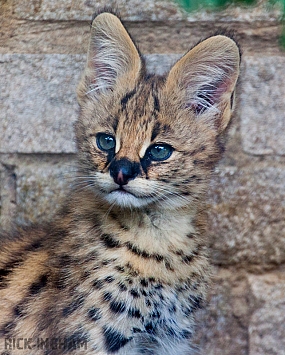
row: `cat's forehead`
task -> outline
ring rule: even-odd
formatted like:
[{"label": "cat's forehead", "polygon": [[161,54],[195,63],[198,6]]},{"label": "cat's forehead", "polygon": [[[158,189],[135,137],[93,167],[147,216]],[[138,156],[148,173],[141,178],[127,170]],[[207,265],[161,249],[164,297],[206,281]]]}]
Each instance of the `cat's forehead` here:
[{"label": "cat's forehead", "polygon": [[136,112],[138,116],[143,116],[147,113],[152,113],[160,110],[160,106],[159,99],[162,84],[162,78],[154,76],[150,76],[145,78],[133,89],[124,94],[120,101],[120,107],[122,111],[132,111]]},{"label": "cat's forehead", "polygon": [[120,100],[116,115],[118,122],[116,129],[117,133],[127,136],[130,134],[139,136],[144,135],[155,128],[157,131],[158,125],[158,120],[160,116],[161,107],[160,82],[159,78],[153,77],[147,79],[142,82],[132,90],[126,93]]}]

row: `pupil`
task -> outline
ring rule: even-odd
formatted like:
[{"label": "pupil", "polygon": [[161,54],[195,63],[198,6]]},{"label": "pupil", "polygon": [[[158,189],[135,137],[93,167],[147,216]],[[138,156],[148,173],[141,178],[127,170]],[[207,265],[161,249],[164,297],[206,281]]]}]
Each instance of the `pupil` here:
[{"label": "pupil", "polygon": [[110,137],[106,137],[105,140],[106,141],[105,144],[107,147],[111,147],[112,145],[113,139]]},{"label": "pupil", "polygon": [[164,155],[165,151],[164,153],[165,149],[166,148],[157,146],[155,149],[157,150],[157,154],[160,156]]},{"label": "pupil", "polygon": [[159,159],[163,159],[168,153],[168,151],[166,147],[162,146],[154,146],[152,150],[152,152],[153,156]]}]

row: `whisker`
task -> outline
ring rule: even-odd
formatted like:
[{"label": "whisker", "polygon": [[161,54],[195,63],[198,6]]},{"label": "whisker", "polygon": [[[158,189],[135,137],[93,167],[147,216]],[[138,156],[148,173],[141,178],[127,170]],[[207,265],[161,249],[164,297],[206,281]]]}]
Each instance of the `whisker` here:
[{"label": "whisker", "polygon": [[106,213],[104,215],[105,221],[106,221],[111,211],[115,205],[115,200],[108,209]]}]

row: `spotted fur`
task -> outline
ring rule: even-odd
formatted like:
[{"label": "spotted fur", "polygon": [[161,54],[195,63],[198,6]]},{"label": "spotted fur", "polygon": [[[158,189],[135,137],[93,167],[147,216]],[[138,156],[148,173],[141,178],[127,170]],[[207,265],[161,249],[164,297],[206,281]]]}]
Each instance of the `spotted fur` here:
[{"label": "spotted fur", "polygon": [[[194,331],[195,313],[205,299],[209,275],[207,252],[203,235],[203,201],[211,171],[223,153],[222,135],[230,119],[235,86],[239,71],[239,51],[234,41],[225,36],[214,36],[203,41],[183,56],[165,76],[148,75],[143,59],[118,18],[110,13],[101,13],[92,21],[91,38],[86,68],[78,88],[78,100],[81,108],[76,130],[78,153],[78,172],[65,204],[53,220],[45,225],[17,229],[11,234],[2,233],[0,249],[0,354],[21,355],[97,354],[134,355],[192,355],[191,337]],[[150,147],[159,144],[168,145],[170,154],[166,159],[156,160],[150,154]],[[98,134],[104,134],[114,141],[114,148],[104,151],[98,142]]]}]

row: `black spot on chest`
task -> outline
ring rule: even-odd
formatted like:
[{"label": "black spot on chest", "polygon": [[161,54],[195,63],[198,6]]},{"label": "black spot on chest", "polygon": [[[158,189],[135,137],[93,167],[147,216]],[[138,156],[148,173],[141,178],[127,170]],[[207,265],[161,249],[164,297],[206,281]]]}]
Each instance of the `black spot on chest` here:
[{"label": "black spot on chest", "polygon": [[108,301],[107,302],[111,300],[113,296],[112,295],[110,292],[105,292],[103,295],[103,297],[104,301]]},{"label": "black spot on chest", "polygon": [[127,291],[128,288],[127,287],[123,282],[119,282],[118,286],[119,286],[120,291]]},{"label": "black spot on chest", "polygon": [[131,294],[133,298],[139,298],[140,296],[139,292],[135,289],[131,289],[130,291],[130,295]]},{"label": "black spot on chest", "polygon": [[139,309],[135,308],[130,308],[128,311],[128,316],[131,318],[138,318],[138,319],[142,317],[142,315]]},{"label": "black spot on chest", "polygon": [[30,295],[34,295],[39,293],[47,284],[47,281],[48,279],[47,275],[43,275],[37,280],[39,281],[34,282],[30,287],[29,291]]},{"label": "black spot on chest", "polygon": [[15,306],[14,309],[14,315],[17,317],[22,317],[23,315],[23,305],[21,304],[19,304]]},{"label": "black spot on chest", "polygon": [[66,268],[66,266],[71,264],[72,262],[72,257],[70,255],[66,254],[62,254],[58,259],[59,263],[59,267]]},{"label": "black spot on chest", "polygon": [[156,326],[154,322],[148,322],[145,326],[145,328],[146,332],[151,334],[155,334],[156,330]]},{"label": "black spot on chest", "polygon": [[113,276],[107,276],[105,279],[105,280],[107,283],[111,283],[115,280]]},{"label": "black spot on chest", "polygon": [[96,321],[100,319],[101,319],[102,315],[101,317],[101,312],[99,308],[98,308],[93,307],[88,310],[88,316],[92,321]]},{"label": "black spot on chest", "polygon": [[114,353],[118,351],[128,343],[132,338],[127,338],[122,334],[114,329],[113,328],[105,327],[103,331],[105,347],[106,347],[107,352],[112,353]]},{"label": "black spot on chest", "polygon": [[147,280],[143,278],[143,280],[142,278],[140,282],[143,287],[148,287],[148,281]]},{"label": "black spot on chest", "polygon": [[112,301],[110,304],[110,310],[115,313],[123,313],[126,309],[126,304],[124,302],[116,301]]},{"label": "black spot on chest", "polygon": [[5,324],[4,325],[0,330],[0,336],[2,335],[6,336],[10,335],[8,334],[13,331],[16,326],[16,323],[14,322],[9,322]]},{"label": "black spot on chest", "polygon": [[11,274],[13,270],[10,268],[11,269],[5,268],[7,269],[0,269],[0,288],[2,288],[6,287],[6,282],[5,282],[8,275]]},{"label": "black spot on chest", "polygon": [[115,248],[119,247],[120,244],[119,243],[117,240],[115,240],[113,236],[109,234],[104,234],[101,236],[101,240],[106,248]]},{"label": "black spot on chest", "polygon": [[93,282],[93,286],[94,288],[99,290],[103,288],[105,282],[104,281],[104,280],[99,279],[95,279]]},{"label": "black spot on chest", "polygon": [[23,261],[23,257],[20,255],[19,254],[18,259],[16,255],[15,257],[16,261],[11,261],[6,264],[3,269],[0,269],[0,289],[6,287],[8,279],[8,276],[13,273],[14,269],[21,265]]},{"label": "black spot on chest", "polygon": [[42,246],[42,242],[39,240],[40,241],[35,241],[29,245],[25,248],[25,251],[30,252],[28,251],[33,251],[37,250]]}]

